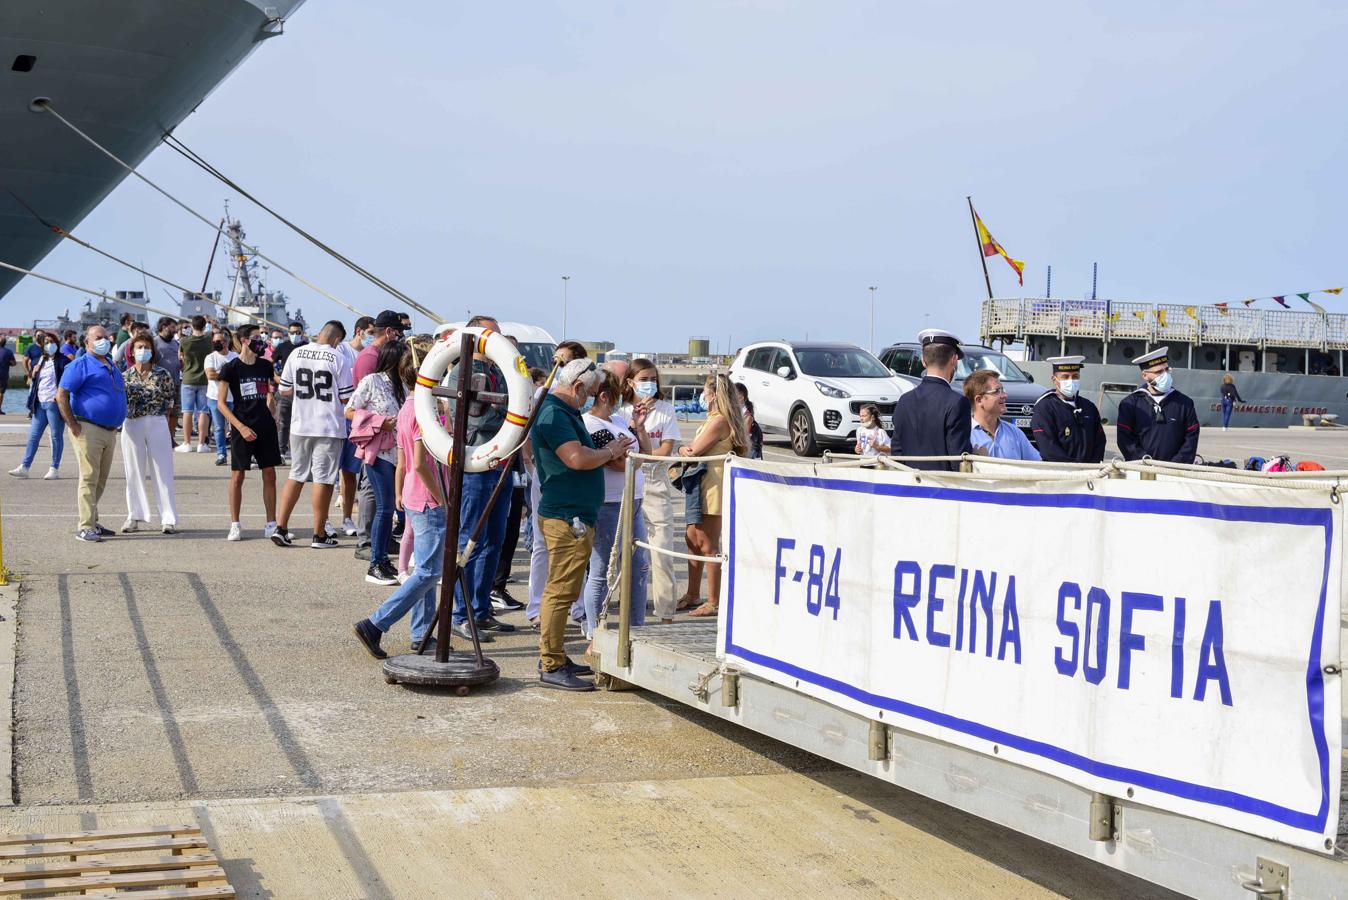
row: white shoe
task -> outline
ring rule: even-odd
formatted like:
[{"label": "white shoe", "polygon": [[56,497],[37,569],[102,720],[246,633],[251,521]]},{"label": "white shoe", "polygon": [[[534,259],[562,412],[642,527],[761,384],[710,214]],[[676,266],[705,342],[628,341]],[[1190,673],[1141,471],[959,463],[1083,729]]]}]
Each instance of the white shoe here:
[{"label": "white shoe", "polygon": [[56,480],[60,477],[58,469],[52,466],[43,477],[44,480]]},{"label": "white shoe", "polygon": [[10,470],[8,474],[15,477],[22,478],[29,478],[29,470],[27,466],[20,465],[14,469]]},{"label": "white shoe", "polygon": [[228,541],[241,541],[242,537],[241,531],[241,527],[239,523],[231,523],[230,529],[226,539]]},{"label": "white shoe", "polygon": [[326,536],[330,538],[337,536],[337,529],[332,525],[331,521],[325,521],[324,526]]},{"label": "white shoe", "polygon": [[162,527],[161,532],[166,535],[172,535],[177,533],[176,525],[170,524],[164,524]]},{"label": "white shoe", "polygon": [[179,453],[189,453],[193,452],[192,448],[189,442],[184,441],[174,448],[174,452]]},{"label": "white shoe", "polygon": [[203,442],[197,445],[196,452],[199,453],[209,453],[213,452],[211,447],[207,443]]},{"label": "white shoe", "polygon": [[266,524],[264,528],[264,539],[270,539],[277,529],[277,525],[274,521]]},{"label": "white shoe", "polygon": [[133,518],[128,518],[120,529],[122,534],[138,532],[138,522]]},{"label": "white shoe", "polygon": [[399,571],[396,576],[399,584],[405,583],[409,576],[408,572],[403,571]]},{"label": "white shoe", "polygon": [[343,520],[342,525],[342,530],[346,536],[355,536],[358,530],[352,519],[348,517]]}]

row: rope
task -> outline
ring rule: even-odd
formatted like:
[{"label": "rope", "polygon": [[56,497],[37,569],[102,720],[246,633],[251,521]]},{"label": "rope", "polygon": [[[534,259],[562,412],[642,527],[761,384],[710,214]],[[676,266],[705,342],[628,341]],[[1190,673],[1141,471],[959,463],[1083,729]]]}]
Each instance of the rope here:
[{"label": "rope", "polygon": [[646,542],[634,540],[634,545],[652,552],[692,561],[717,564],[722,564],[727,561],[727,557],[723,555],[711,556],[702,556],[654,546]]},{"label": "rope", "polygon": [[[57,112],[47,100],[36,101],[35,106],[51,114],[60,122],[103,154],[176,205],[208,226],[214,231],[218,231],[219,227],[217,223],[212,221],[174,196],[114,154]],[[297,281],[337,304],[359,316],[368,314],[343,301],[300,276],[271,257],[264,254],[256,247],[245,244],[240,244],[249,252],[268,262]]]},{"label": "rope", "polygon": [[76,285],[1,261],[0,267],[30,277],[51,283],[116,303],[126,305],[171,318],[178,318],[178,313],[166,311],[146,304],[142,305],[120,298],[113,297],[99,290],[91,289]]},{"label": "rope", "polygon": [[182,142],[170,132],[163,135],[166,145],[238,193],[242,195],[314,245],[376,286],[422,313],[434,321],[443,325],[447,320],[425,307],[403,292],[397,289],[274,210],[227,176]]},{"label": "rope", "polygon": [[727,462],[733,455],[703,456],[699,457],[689,456],[660,456],[649,454],[629,453],[627,457],[644,462],[651,462],[668,466],[675,464],[692,463],[706,463]]}]

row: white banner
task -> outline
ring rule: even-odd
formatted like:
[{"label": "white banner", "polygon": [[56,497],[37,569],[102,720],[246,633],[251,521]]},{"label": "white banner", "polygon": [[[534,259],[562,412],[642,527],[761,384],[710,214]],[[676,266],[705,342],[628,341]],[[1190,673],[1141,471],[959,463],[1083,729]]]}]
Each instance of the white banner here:
[{"label": "white banner", "polygon": [[893,473],[736,461],[726,471],[729,505],[720,647],[729,664],[887,723],[1053,774],[1093,790],[1323,852],[1338,830],[1341,712],[1339,661],[1343,506],[1321,492],[1182,481],[975,482]]}]

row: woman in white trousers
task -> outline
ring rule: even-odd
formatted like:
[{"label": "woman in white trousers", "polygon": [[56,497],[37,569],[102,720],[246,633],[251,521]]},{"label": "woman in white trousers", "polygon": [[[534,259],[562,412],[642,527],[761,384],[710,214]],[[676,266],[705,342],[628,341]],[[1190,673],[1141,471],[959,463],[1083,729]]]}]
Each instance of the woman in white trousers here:
[{"label": "woman in white trousers", "polygon": [[[644,428],[651,441],[653,455],[670,457],[681,438],[676,409],[663,395],[656,366],[650,360],[638,358],[630,364],[626,381],[626,405],[619,411],[630,418],[638,405],[647,411]],[[645,518],[649,545],[656,548],[673,549],[675,540],[673,503],[676,492],[670,481],[668,465],[646,462],[644,498],[641,510]],[[672,622],[678,604],[675,559],[665,553],[651,553],[651,571],[649,591],[655,614],[664,623]]]},{"label": "woman in white trousers", "polygon": [[148,475],[154,488],[163,534],[175,534],[177,529],[177,516],[174,498],[172,445],[165,421],[172,415],[175,391],[172,376],[163,368],[156,365],[156,352],[152,336],[146,335],[134,339],[132,352],[134,364],[125,374],[128,409],[120,439],[125,472],[128,515],[121,531],[127,533],[138,531],[140,522],[149,522],[151,517],[145,481]]}]

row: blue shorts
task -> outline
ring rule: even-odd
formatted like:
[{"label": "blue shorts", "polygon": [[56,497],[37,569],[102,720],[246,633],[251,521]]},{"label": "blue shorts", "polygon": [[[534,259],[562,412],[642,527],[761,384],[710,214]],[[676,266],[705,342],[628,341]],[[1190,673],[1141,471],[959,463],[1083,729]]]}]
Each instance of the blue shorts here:
[{"label": "blue shorts", "polygon": [[355,446],[351,441],[345,440],[340,461],[340,466],[341,470],[348,473],[357,474],[361,471],[362,463],[357,455]]},{"label": "blue shorts", "polygon": [[206,385],[196,386],[183,385],[180,389],[181,406],[183,414],[199,414],[209,412],[206,399]]}]

